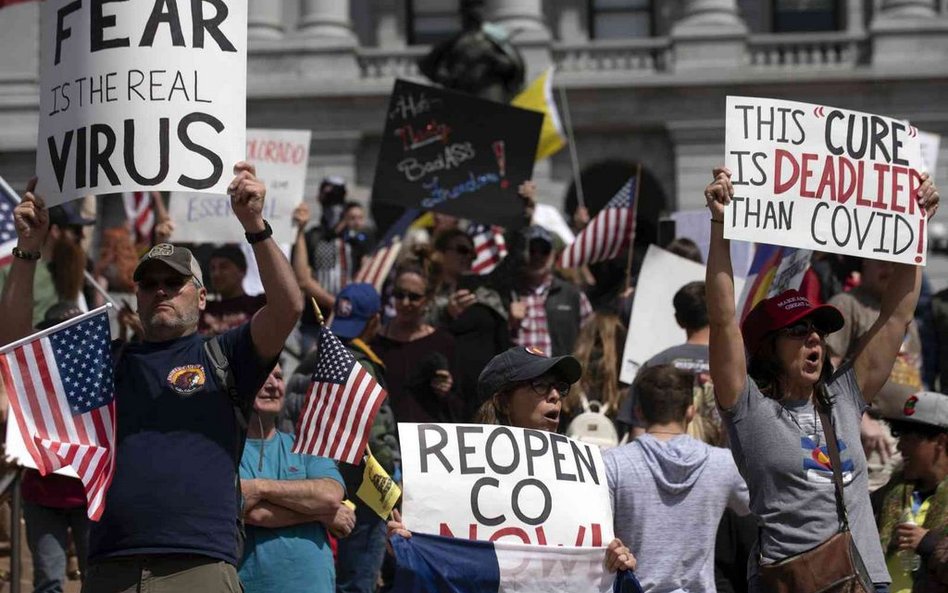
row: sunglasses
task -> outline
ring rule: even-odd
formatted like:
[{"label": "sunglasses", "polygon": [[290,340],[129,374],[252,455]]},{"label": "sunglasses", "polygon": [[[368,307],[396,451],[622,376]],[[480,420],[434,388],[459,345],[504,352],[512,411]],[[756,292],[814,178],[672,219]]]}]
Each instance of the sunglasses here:
[{"label": "sunglasses", "polygon": [[469,256],[474,253],[473,249],[467,245],[460,244],[448,248],[447,251],[452,251],[456,253],[461,256]]},{"label": "sunglasses", "polygon": [[810,320],[799,322],[783,328],[779,331],[780,335],[794,339],[804,339],[808,337],[815,331],[822,340],[828,333],[817,326]]},{"label": "sunglasses", "polygon": [[394,290],[392,297],[397,301],[402,301],[407,298],[411,303],[415,303],[420,301],[425,298],[425,295],[417,293],[398,290]]},{"label": "sunglasses", "polygon": [[533,390],[539,395],[545,397],[549,395],[554,388],[555,388],[561,397],[566,397],[570,390],[571,384],[565,381],[559,381],[539,379],[535,379],[529,383]]},{"label": "sunglasses", "polygon": [[160,287],[169,292],[175,293],[181,290],[186,283],[190,281],[190,278],[185,276],[170,276],[163,278],[146,278],[141,280],[138,284],[141,289],[147,291],[155,291]]}]

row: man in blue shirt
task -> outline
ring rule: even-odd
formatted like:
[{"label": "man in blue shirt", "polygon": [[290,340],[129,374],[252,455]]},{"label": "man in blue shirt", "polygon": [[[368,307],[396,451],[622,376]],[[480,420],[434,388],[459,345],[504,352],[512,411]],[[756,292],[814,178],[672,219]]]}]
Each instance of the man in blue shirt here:
[{"label": "man in blue shirt", "polygon": [[[91,525],[89,567],[82,590],[89,593],[128,593],[155,589],[209,593],[237,593],[240,589],[236,571],[239,527],[236,482],[238,447],[244,435],[237,425],[235,403],[247,409],[265,381],[304,305],[289,264],[272,237],[272,231],[262,215],[266,190],[250,164],[238,162],[229,190],[233,211],[251,243],[269,301],[248,322],[217,337],[233,372],[236,402],[231,399],[227,387],[219,383],[202,337],[196,333],[200,313],[206,304],[206,291],[198,264],[189,250],[166,244],[157,245],[141,259],[134,275],[144,341],[121,349],[115,362],[116,441],[115,471],[100,522]],[[41,198],[33,195],[34,180],[14,213],[19,243],[0,301],[0,344],[31,334],[32,281],[40,250],[48,233],[49,215]]]},{"label": "man in blue shirt", "polygon": [[343,480],[333,461],[327,458],[292,453],[294,436],[276,430],[276,421],[284,404],[285,386],[282,369],[277,365],[257,395],[248,427],[248,437],[240,465],[241,487],[243,494],[247,537],[239,575],[247,593],[330,592],[336,587],[332,553],[326,535],[327,528],[337,537],[347,537],[355,523],[354,511],[341,504],[345,492]]}]

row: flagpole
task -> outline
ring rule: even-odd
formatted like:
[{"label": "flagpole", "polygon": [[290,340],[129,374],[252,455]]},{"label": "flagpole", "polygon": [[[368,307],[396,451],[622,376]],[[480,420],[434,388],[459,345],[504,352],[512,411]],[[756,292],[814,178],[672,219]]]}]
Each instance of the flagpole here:
[{"label": "flagpole", "polygon": [[567,134],[570,156],[575,182],[576,193],[578,206],[585,208],[586,206],[580,173],[578,157],[571,119],[571,115],[565,87],[561,85],[559,89],[560,98],[563,105],[564,122]]},{"label": "flagpole", "polygon": [[0,348],[0,354],[5,354],[24,344],[43,338],[62,329],[78,324],[83,321],[113,307],[111,303],[107,303],[97,308],[81,315],[66,320],[50,328],[39,331],[26,337],[10,343]]},{"label": "flagpole", "polygon": [[624,292],[628,292],[631,287],[633,252],[637,209],[641,177],[641,163],[637,163],[637,167],[635,188],[635,192],[632,198],[632,211],[631,215],[633,219],[630,228],[629,252],[628,253],[626,273]]},{"label": "flagpole", "polygon": [[310,297],[311,303],[314,309],[315,314],[320,325],[321,326],[325,325],[324,318],[314,297]]},{"label": "flagpole", "polygon": [[120,304],[113,298],[108,293],[94,278],[88,270],[84,270],[84,276],[86,281],[111,305],[118,310],[122,308]]}]

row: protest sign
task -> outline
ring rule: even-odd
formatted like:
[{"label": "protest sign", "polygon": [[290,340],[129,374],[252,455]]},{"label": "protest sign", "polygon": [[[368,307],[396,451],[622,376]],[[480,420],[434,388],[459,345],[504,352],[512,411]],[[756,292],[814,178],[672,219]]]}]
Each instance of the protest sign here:
[{"label": "protest sign", "polygon": [[[264,217],[270,222],[275,240],[282,244],[292,244],[295,238],[295,229],[292,222],[292,212],[304,199],[311,133],[309,130],[285,130],[247,129],[246,161],[256,166],[257,176],[267,187]],[[244,231],[233,214],[229,195],[188,192],[173,192],[170,199],[169,212],[176,225],[174,239],[183,242],[244,242]]]},{"label": "protest sign", "polygon": [[727,98],[725,165],[731,170],[735,196],[725,212],[724,237],[883,260],[925,265],[927,232],[925,218],[914,199],[924,170],[917,129],[903,122],[876,115],[799,102],[733,96]]},{"label": "protest sign", "polygon": [[[653,244],[648,249],[639,274],[623,352],[620,379],[624,383],[631,383],[640,367],[653,356],[668,348],[684,343],[686,339],[685,331],[676,323],[673,302],[674,294],[686,283],[705,280],[705,266],[671,253]],[[744,284],[743,278],[734,277],[735,293],[741,294]]]},{"label": "protest sign", "polygon": [[[707,261],[710,247],[711,229],[711,224],[709,220],[709,212],[707,208],[672,212],[669,217],[674,221],[674,238],[687,238],[696,244],[701,252],[703,261]],[[735,276],[745,277],[749,269],[754,256],[755,244],[741,241],[730,242],[730,249],[733,272]]]},{"label": "protest sign", "polygon": [[940,145],[940,135],[919,130],[918,135],[922,159],[924,166],[924,170],[928,172],[934,180],[937,174],[937,168]]},{"label": "protest sign", "polygon": [[613,520],[604,465],[599,448],[550,432],[501,426],[462,424],[429,424],[399,423],[403,476],[403,515],[405,524],[411,531],[486,541],[506,541],[539,545],[588,547],[607,545],[613,538]]},{"label": "protest sign", "polygon": [[397,204],[407,208],[418,208],[443,212],[485,224],[494,224],[509,228],[517,228],[523,225],[523,200],[518,197],[517,186],[531,178],[539,133],[543,118],[543,114],[478,98],[470,95],[397,80],[389,103],[373,187],[372,200]]},{"label": "protest sign", "polygon": [[88,194],[160,190],[177,190],[225,193],[235,163],[244,157],[247,26],[247,0],[84,2],[77,0],[47,0],[42,3],[41,30],[40,114],[36,168],[39,179],[38,191],[50,206]]}]

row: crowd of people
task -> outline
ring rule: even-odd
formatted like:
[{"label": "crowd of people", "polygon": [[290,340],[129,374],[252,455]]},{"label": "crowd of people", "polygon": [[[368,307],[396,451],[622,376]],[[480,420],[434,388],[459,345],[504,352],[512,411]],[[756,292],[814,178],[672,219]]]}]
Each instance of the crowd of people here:
[{"label": "crowd of people", "polygon": [[[477,252],[466,222],[440,214],[408,240],[381,291],[355,279],[376,244],[363,205],[348,200],[344,179],[329,176],[319,187],[320,219],[313,226],[305,203],[294,212],[298,235],[287,260],[262,215],[266,191],[250,164],[238,163],[230,190],[233,210],[246,235],[264,291],[259,297],[244,292],[249,252],[234,245],[174,245],[174,225],[163,208],[151,242],[135,245],[128,229],[100,233],[100,257],[88,258],[88,230],[95,222],[76,201],[47,209],[31,185],[14,212],[18,242],[11,265],[0,272],[0,343],[6,344],[75,316],[107,297],[84,279],[130,295],[119,313],[120,338],[113,346],[117,424],[115,473],[100,522],[86,520],[83,487],[77,480],[28,471],[22,484],[36,593],[62,591],[72,540],[84,589],[90,593],[153,591],[371,593],[391,585],[393,567],[386,540],[412,535],[397,510],[388,522],[356,496],[365,467],[292,452],[295,431],[317,366],[322,318],[350,354],[388,391],[367,439],[373,456],[396,482],[401,474],[397,422],[470,422],[558,432],[602,446],[617,537],[603,551],[606,569],[635,571],[645,591],[785,591],[787,562],[845,534],[862,560],[867,591],[948,591],[948,395],[948,367],[948,291],[931,295],[919,266],[816,254],[800,288],[760,301],[742,322],[738,314],[728,239],[723,238],[723,209],[733,195],[729,170],[716,169],[706,191],[711,231],[706,280],[679,287],[672,304],[686,340],[646,361],[631,386],[619,381],[629,303],[648,289],[612,277],[555,268],[562,239],[532,221],[537,188],[522,184],[523,227],[503,236],[508,254],[488,275],[471,272]],[[916,199],[930,217],[938,207],[939,194],[926,176]],[[704,264],[695,242],[680,236],[666,249]],[[578,232],[590,216],[578,210],[571,223]]]}]

